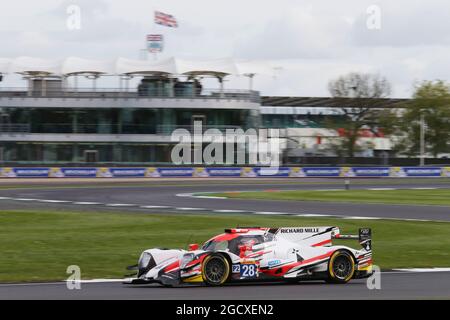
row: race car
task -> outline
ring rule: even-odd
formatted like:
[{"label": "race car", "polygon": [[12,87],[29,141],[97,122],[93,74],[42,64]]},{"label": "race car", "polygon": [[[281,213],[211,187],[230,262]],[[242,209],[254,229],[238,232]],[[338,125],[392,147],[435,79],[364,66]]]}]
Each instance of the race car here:
[{"label": "race car", "polygon": [[[323,280],[329,283],[346,283],[352,279],[369,277],[372,273],[372,261],[371,228],[359,228],[359,235],[341,235],[338,227],[287,227],[275,228],[253,227],[238,227],[225,230],[223,234],[218,235],[205,242],[201,248],[196,244],[189,245],[189,250],[177,249],[164,249],[158,248],[145,250],[141,255],[137,265],[127,268],[138,272],[123,281],[127,284],[138,284],[157,283],[167,286],[175,286],[191,283],[200,283],[211,286],[218,286],[233,282],[264,281],[284,281],[288,282],[306,280]],[[345,246],[332,244],[332,239],[358,239],[362,248],[358,250]]]}]

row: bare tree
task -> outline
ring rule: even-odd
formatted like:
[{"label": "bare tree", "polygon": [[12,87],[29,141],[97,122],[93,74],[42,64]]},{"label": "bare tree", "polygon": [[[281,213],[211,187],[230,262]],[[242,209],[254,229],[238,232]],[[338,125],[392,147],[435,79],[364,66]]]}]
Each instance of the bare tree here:
[{"label": "bare tree", "polygon": [[382,99],[388,97],[391,92],[391,87],[389,83],[385,78],[375,74],[350,73],[329,82],[328,87],[330,93],[334,99],[334,107],[337,113],[332,117],[327,117],[327,127],[332,129],[339,130],[342,135],[342,139],[339,145],[334,147],[338,147],[342,153],[349,157],[353,157],[357,147],[357,142],[361,134],[361,129],[366,129],[371,130],[376,136],[378,133],[379,119],[382,113],[380,108],[382,104]]}]

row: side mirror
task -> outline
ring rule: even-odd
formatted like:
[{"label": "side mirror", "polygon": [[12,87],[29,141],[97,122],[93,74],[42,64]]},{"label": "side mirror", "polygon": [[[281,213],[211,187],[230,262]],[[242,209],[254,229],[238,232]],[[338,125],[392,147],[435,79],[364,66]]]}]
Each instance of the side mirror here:
[{"label": "side mirror", "polygon": [[189,247],[189,251],[194,251],[199,249],[199,245],[197,244],[190,244]]}]

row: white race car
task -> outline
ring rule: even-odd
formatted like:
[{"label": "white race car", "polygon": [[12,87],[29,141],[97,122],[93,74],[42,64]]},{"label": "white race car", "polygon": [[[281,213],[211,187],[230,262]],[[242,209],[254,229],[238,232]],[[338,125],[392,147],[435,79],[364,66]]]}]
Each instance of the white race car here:
[{"label": "white race car", "polygon": [[[353,278],[364,278],[372,275],[371,228],[359,228],[359,235],[341,235],[338,227],[293,227],[273,228],[251,227],[239,227],[231,229],[226,229],[224,233],[214,237],[206,242],[201,248],[196,244],[189,245],[189,250],[175,249],[153,249],[145,250],[141,255],[137,265],[128,268],[137,270],[137,277],[125,279],[124,283],[133,284],[158,283],[169,286],[179,285],[185,283],[203,283],[207,285],[216,286],[231,282],[262,280],[263,281],[283,281],[324,280],[331,283],[346,283]],[[332,244],[332,239],[358,239],[362,248],[358,250],[345,246]]]}]

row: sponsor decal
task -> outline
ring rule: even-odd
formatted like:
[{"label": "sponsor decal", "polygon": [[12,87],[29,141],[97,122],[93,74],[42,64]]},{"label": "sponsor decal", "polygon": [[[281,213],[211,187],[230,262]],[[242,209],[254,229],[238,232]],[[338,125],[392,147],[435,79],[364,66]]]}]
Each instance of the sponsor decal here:
[{"label": "sponsor decal", "polygon": [[354,173],[353,168],[349,167],[342,167],[341,169],[340,176],[343,177],[354,177],[355,175],[355,171]]},{"label": "sponsor decal", "polygon": [[303,168],[304,171],[306,176],[311,177],[329,176],[330,177],[339,177],[341,173],[341,168],[336,168],[332,167],[328,168],[316,167],[312,167],[308,168]]},{"label": "sponsor decal", "polygon": [[[284,167],[279,167],[281,168],[277,168],[277,170],[272,170],[269,168],[254,168],[255,173],[256,171],[257,176],[266,176],[270,175],[272,177],[289,177],[290,175],[290,168]],[[272,171],[274,172],[269,172]]]},{"label": "sponsor decal", "polygon": [[353,167],[352,170],[354,175],[352,176],[361,177],[378,177],[389,176],[390,172],[390,168],[386,167],[376,168],[377,167],[372,168],[360,167]]},{"label": "sponsor decal", "polygon": [[5,167],[7,168],[1,168],[0,175],[2,177],[13,178],[17,177],[17,176],[14,170],[11,168]]},{"label": "sponsor decal", "polygon": [[302,168],[298,167],[292,167],[289,176],[292,177],[306,177],[306,175]]},{"label": "sponsor decal", "polygon": [[146,168],[144,176],[146,177],[155,178],[161,177],[160,173],[158,168],[152,167],[148,167],[150,168]]},{"label": "sponsor decal", "polygon": [[405,171],[404,171],[402,167],[394,167],[390,168],[390,174],[388,174],[392,177],[406,177],[407,175]]},{"label": "sponsor decal", "polygon": [[278,260],[269,260],[268,263],[268,267],[271,267],[281,264],[281,260],[277,259]]},{"label": "sponsor decal", "polygon": [[417,167],[403,167],[403,171],[407,174],[405,175],[409,177],[422,176],[441,176],[441,168],[439,167],[429,167],[425,168]]},{"label": "sponsor decal", "polygon": [[441,176],[444,177],[450,177],[450,167],[443,167],[442,169]]},{"label": "sponsor decal", "polygon": [[97,171],[96,177],[106,178],[110,178],[113,177],[113,176],[109,168],[98,168]]},{"label": "sponsor decal", "polygon": [[49,175],[49,177],[55,178],[74,177],[96,177],[97,172],[97,168],[50,168]]},{"label": "sponsor decal", "polygon": [[241,170],[241,177],[257,177],[257,173],[255,169],[254,171],[254,168],[248,167],[243,167]]},{"label": "sponsor decal", "polygon": [[313,227],[311,228],[281,228],[280,231],[281,234],[286,233],[317,233],[319,232],[319,228],[315,228]]},{"label": "sponsor decal", "polygon": [[206,168],[194,168],[193,175],[193,177],[209,177],[209,174]]},{"label": "sponsor decal", "polygon": [[214,176],[219,177],[237,177],[241,176],[241,168],[206,168],[208,172],[209,176],[214,177]]},{"label": "sponsor decal", "polygon": [[111,168],[110,171],[113,177],[144,177],[145,175],[145,169],[143,168]]},{"label": "sponsor decal", "polygon": [[161,177],[192,177],[193,173],[193,168],[160,168],[159,170]]}]

